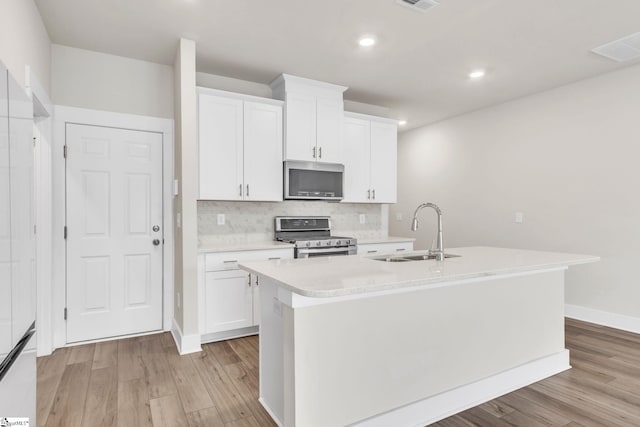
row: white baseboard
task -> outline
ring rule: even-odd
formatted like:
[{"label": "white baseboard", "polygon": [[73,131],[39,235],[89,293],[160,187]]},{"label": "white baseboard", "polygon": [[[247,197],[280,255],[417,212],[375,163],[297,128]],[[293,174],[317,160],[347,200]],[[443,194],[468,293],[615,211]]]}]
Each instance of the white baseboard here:
[{"label": "white baseboard", "polygon": [[640,333],[640,318],[636,317],[628,316],[610,312],[602,311],[586,307],[567,304],[565,304],[565,316],[574,319],[614,328],[634,333]]},{"label": "white baseboard", "polygon": [[214,333],[204,334],[201,337],[201,343],[208,343],[237,338],[254,335],[256,335],[260,332],[258,326],[251,327],[243,328],[229,331],[218,332]]},{"label": "white baseboard", "polygon": [[564,350],[558,353],[539,359],[479,381],[442,393],[368,419],[352,424],[351,427],[425,426],[508,393],[569,369],[569,350]]},{"label": "white baseboard", "polygon": [[261,396],[258,400],[261,404],[265,410],[270,416],[275,423],[276,423],[278,427],[283,427],[284,425],[275,415],[273,411],[271,409],[266,403],[262,397]]},{"label": "white baseboard", "polygon": [[179,354],[182,355],[199,352],[202,351],[201,345],[201,339],[200,334],[196,334],[184,335],[181,330],[175,319],[173,319],[173,326],[171,332],[177,347]]}]

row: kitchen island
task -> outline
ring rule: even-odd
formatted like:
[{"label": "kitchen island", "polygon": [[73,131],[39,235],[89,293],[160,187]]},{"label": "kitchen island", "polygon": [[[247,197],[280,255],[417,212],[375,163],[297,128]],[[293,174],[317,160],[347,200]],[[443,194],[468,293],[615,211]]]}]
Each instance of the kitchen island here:
[{"label": "kitchen island", "polygon": [[389,262],[356,256],[330,257],[241,263],[239,267],[260,277],[261,296],[260,347],[260,401],[280,426],[410,426],[425,425],[570,368],[568,351],[564,347],[564,273],[568,266],[598,261],[593,256],[483,247],[450,249],[446,252],[460,256],[439,262],[434,260]]}]

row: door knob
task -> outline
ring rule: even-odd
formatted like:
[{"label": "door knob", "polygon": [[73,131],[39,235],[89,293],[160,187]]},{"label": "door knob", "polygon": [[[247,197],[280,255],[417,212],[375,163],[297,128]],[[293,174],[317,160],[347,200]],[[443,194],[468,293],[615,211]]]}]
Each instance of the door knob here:
[{"label": "door knob", "polygon": [[160,244],[160,240],[158,239],[154,239],[153,241],[153,245],[158,246]]},{"label": "door knob", "polygon": [[160,229],[161,228],[157,225],[154,225],[152,228],[152,229],[154,232],[158,232]]}]

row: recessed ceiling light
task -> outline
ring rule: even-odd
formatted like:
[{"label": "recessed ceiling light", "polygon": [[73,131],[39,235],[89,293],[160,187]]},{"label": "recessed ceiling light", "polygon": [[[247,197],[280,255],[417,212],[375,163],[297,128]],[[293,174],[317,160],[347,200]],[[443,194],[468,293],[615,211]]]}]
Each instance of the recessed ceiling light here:
[{"label": "recessed ceiling light", "polygon": [[365,47],[370,47],[376,44],[376,40],[375,37],[371,36],[364,36],[360,38],[358,42],[360,46]]},{"label": "recessed ceiling light", "polygon": [[470,73],[469,72],[469,77],[473,79],[479,79],[485,76],[485,70],[484,70],[478,69],[480,70],[475,70]]},{"label": "recessed ceiling light", "polygon": [[407,121],[405,120],[401,120],[397,123],[401,126],[403,126],[407,124]]}]

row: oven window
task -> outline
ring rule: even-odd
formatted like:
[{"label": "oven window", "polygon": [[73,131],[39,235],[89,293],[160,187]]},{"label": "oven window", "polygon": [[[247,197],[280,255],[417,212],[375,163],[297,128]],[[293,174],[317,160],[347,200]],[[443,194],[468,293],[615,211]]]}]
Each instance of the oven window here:
[{"label": "oven window", "polygon": [[339,256],[348,255],[348,250],[342,249],[343,250],[339,250],[328,252],[320,252],[316,253],[310,252],[308,253],[308,257],[318,257],[335,256]]},{"label": "oven window", "polygon": [[289,169],[289,194],[292,196],[317,197],[343,197],[342,181],[343,179],[342,172],[328,171],[323,171],[296,169]]}]

